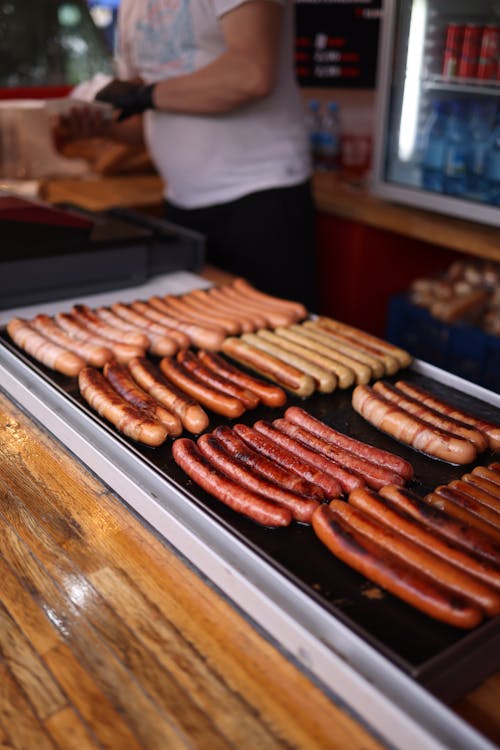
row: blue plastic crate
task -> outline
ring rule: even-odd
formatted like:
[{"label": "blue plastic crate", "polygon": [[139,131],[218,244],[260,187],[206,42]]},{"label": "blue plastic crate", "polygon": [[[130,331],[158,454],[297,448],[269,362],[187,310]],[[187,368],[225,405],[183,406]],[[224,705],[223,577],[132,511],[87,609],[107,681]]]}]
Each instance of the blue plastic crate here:
[{"label": "blue plastic crate", "polygon": [[449,324],[437,319],[426,310],[413,304],[407,295],[399,295],[391,297],[386,335],[389,341],[408,350],[415,357],[440,367],[496,392],[500,392],[500,338],[486,333],[477,328],[461,324]]}]

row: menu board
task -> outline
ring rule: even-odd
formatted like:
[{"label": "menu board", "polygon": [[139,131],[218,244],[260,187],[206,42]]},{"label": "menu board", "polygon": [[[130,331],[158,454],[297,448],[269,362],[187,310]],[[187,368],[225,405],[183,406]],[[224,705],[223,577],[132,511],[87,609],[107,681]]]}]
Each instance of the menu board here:
[{"label": "menu board", "polygon": [[382,13],[382,0],[295,0],[296,31],[295,50],[296,75],[300,85],[310,87],[369,88],[375,88],[378,43],[380,20]]}]

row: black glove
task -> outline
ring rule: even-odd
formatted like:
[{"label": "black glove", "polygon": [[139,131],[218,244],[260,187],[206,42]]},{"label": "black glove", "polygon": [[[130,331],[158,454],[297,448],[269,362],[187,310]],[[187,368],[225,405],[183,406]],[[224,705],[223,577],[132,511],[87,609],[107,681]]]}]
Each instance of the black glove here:
[{"label": "black glove", "polygon": [[154,108],[152,93],[155,84],[148,85],[115,79],[98,91],[95,97],[96,100],[109,103],[116,109],[122,110],[117,120],[122,121],[136,114],[142,113],[145,110]]}]

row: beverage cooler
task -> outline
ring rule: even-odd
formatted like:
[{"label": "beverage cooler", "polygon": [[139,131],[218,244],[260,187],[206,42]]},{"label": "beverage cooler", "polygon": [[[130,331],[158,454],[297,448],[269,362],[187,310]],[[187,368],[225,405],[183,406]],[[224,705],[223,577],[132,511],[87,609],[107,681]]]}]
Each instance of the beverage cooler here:
[{"label": "beverage cooler", "polygon": [[380,196],[395,201],[500,227],[500,3],[485,0],[385,0],[379,50],[373,190]]}]

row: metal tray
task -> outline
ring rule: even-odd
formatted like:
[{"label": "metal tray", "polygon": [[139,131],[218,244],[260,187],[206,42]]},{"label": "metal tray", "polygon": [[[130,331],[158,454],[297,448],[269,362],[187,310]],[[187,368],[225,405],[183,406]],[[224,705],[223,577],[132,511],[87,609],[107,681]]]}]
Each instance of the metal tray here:
[{"label": "metal tray", "polygon": [[[132,507],[184,554],[276,639],[278,643],[328,688],[346,699],[346,691],[338,690],[327,673],[323,650],[326,645],[329,657],[339,657],[380,691],[380,697],[391,697],[405,714],[405,695],[408,700],[407,714],[418,714],[421,707],[427,718],[411,716],[411,732],[427,731],[433,711],[442,712],[445,705],[428,703],[432,693],[442,701],[452,701],[500,667],[500,617],[486,622],[472,631],[464,632],[431,619],[387,593],[375,598],[369,595],[372,584],[337,559],[318,541],[310,527],[297,524],[278,530],[265,529],[225,507],[192,483],[173,461],[168,445],[156,450],[141,446],[118,433],[87,406],[80,396],[75,379],[67,378],[43,367],[13,345],[5,331],[0,333],[0,370],[10,374],[10,394],[37,417],[47,409],[63,414],[61,427],[42,422],[130,503]],[[412,463],[416,474],[409,486],[421,495],[464,474],[470,467],[455,467],[417,453],[376,430],[352,410],[351,402],[352,389],[300,400],[289,397],[287,405],[298,404],[330,425],[359,439],[397,453]],[[418,361],[412,367],[387,380],[402,378],[424,387],[487,419],[500,421],[500,397]],[[248,412],[238,420],[252,425],[257,419],[275,419],[285,410],[264,407]],[[208,556],[215,554],[227,568],[213,572],[213,561],[198,558],[191,535],[209,546]],[[146,499],[134,500],[129,481],[144,488],[146,478],[155,485]],[[272,601],[271,609],[261,614],[254,606],[255,586]],[[182,541],[177,524],[175,535],[163,516],[163,511],[178,518],[190,541]],[[370,708],[366,719],[384,732],[383,714]],[[450,747],[461,747],[471,729],[464,723]],[[450,721],[454,728],[461,721],[447,714],[440,717],[438,735]],[[273,622],[279,615],[300,629],[301,634],[286,632],[283,622]],[[111,477],[108,457],[123,477]],[[93,448],[93,457],[86,456],[85,432]],[[211,414],[210,431],[219,423],[228,422]],[[242,591],[240,573],[253,591]],[[493,457],[485,453],[477,463],[487,464]],[[309,638],[313,638],[315,649],[310,650]],[[97,465],[105,461],[106,471]],[[357,702],[361,691],[357,684]]]}]

